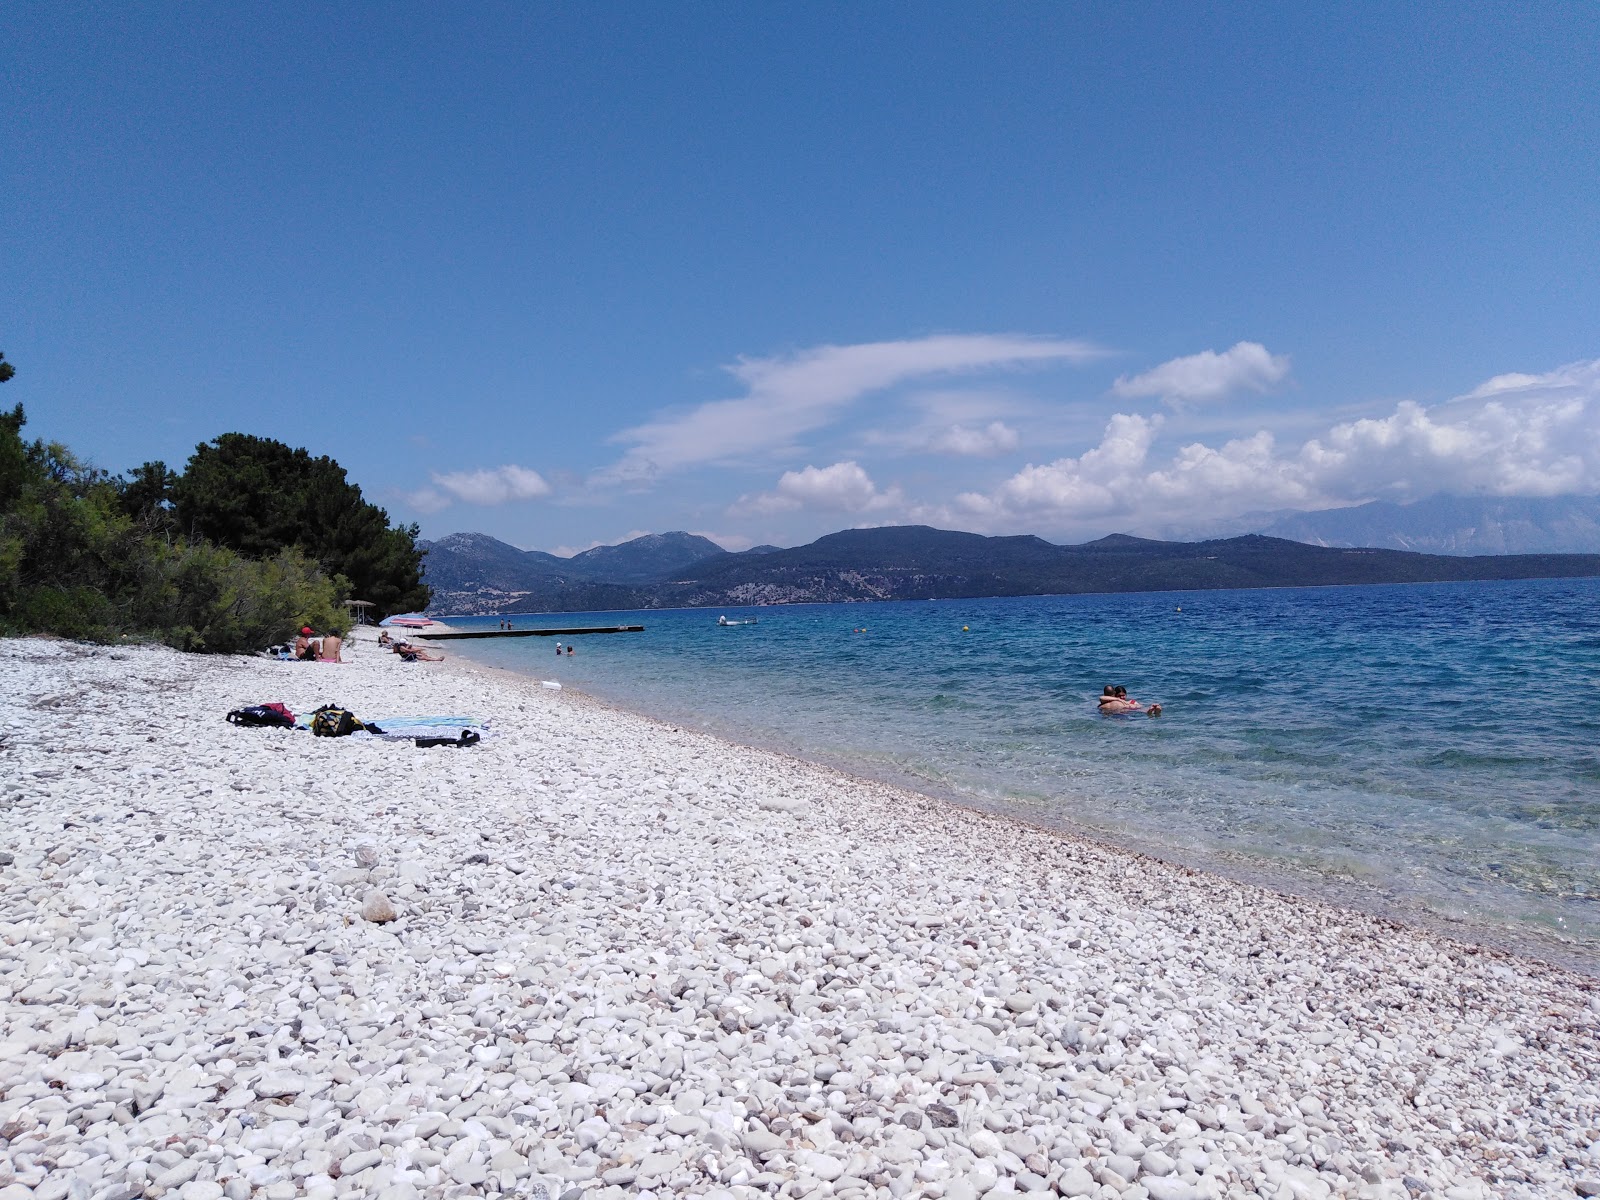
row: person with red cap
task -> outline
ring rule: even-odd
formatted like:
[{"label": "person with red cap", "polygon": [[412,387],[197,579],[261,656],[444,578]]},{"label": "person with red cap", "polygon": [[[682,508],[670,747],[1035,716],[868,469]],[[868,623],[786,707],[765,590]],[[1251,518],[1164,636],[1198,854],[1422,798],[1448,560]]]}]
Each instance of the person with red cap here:
[{"label": "person with red cap", "polygon": [[302,627],[293,644],[293,654],[296,659],[306,661],[342,662],[342,639],[333,634],[318,636],[308,624]]}]

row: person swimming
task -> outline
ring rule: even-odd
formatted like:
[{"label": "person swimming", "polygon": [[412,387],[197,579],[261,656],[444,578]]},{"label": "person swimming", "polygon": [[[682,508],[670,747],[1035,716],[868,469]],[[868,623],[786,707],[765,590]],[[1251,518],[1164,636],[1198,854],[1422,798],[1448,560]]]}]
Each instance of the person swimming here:
[{"label": "person swimming", "polygon": [[1150,717],[1160,716],[1163,707],[1157,703],[1147,707],[1127,695],[1127,687],[1119,685],[1106,685],[1098,699],[1099,711],[1102,715],[1121,715],[1144,711]]}]

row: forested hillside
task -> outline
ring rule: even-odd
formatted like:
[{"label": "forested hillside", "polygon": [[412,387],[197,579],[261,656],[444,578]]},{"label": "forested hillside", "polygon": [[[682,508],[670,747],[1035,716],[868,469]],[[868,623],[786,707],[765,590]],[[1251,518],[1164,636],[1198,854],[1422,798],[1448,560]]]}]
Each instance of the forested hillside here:
[{"label": "forested hillside", "polygon": [[1082,545],[1062,547],[1033,536],[992,537],[920,526],[843,530],[800,547],[731,554],[721,551],[642,583],[602,582],[580,576],[569,561],[517,550],[480,535],[454,535],[435,544],[428,565],[441,612],[532,612],[1025,595],[1451,581],[1600,575],[1600,555],[1547,555],[1441,556],[1380,549],[1327,548],[1256,535],[1201,542],[1166,542],[1116,535]]}]

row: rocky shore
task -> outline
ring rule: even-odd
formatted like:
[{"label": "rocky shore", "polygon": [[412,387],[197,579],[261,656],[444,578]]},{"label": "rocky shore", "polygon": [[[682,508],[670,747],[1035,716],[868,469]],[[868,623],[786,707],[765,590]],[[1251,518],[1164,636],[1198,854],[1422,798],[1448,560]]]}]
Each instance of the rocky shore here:
[{"label": "rocky shore", "polygon": [[[1001,820],[635,716],[510,675],[449,663],[408,665],[360,640],[344,665],[287,663],[22,639],[0,644],[0,1200],[294,1197],[994,1197],[1027,1192],[1117,1200],[1550,1197],[1600,1194],[1600,989],[1587,977]],[[302,712],[335,700],[364,717],[472,714],[490,723],[479,745],[457,748],[226,725],[228,709],[269,700]]]}]

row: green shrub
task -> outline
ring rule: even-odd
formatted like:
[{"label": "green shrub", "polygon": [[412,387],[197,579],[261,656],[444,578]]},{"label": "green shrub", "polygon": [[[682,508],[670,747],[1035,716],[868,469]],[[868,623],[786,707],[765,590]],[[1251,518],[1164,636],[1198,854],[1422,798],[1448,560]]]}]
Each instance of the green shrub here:
[{"label": "green shrub", "polygon": [[[218,653],[250,653],[288,639],[303,625],[344,636],[352,623],[342,602],[351,592],[345,576],[331,575],[297,545],[271,547],[255,558],[200,538],[171,540],[172,522],[166,496],[173,478],[161,463],[148,464],[120,483],[78,461],[64,446],[22,440],[23,410],[0,411],[0,633],[41,633],[82,640],[111,641],[127,637],[160,641],[185,650]],[[381,510],[373,509],[352,539],[382,534]],[[409,532],[391,531],[404,547],[412,545]]]},{"label": "green shrub", "polygon": [[289,639],[300,626],[309,625],[324,633],[348,634],[350,622],[335,582],[330,580],[297,549],[289,548],[264,561],[251,560],[219,546],[202,542],[177,546],[171,553],[165,571],[171,604],[162,623],[151,628],[157,638],[180,649],[216,653],[250,653]]},{"label": "green shrub", "polygon": [[107,642],[117,640],[120,632],[118,613],[108,599],[96,589],[88,586],[66,587],[39,586],[22,590],[5,621],[7,633],[30,633],[41,632],[80,641]]}]

